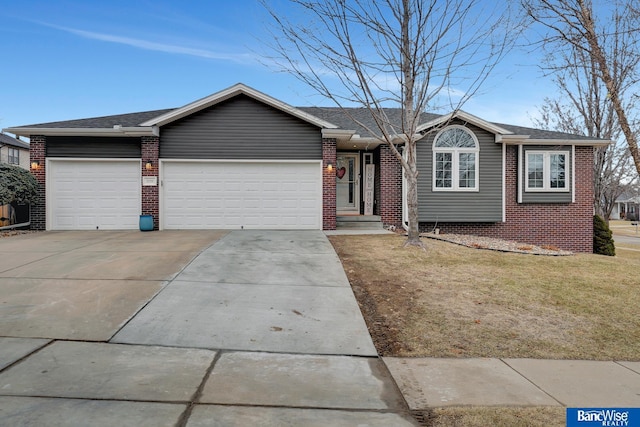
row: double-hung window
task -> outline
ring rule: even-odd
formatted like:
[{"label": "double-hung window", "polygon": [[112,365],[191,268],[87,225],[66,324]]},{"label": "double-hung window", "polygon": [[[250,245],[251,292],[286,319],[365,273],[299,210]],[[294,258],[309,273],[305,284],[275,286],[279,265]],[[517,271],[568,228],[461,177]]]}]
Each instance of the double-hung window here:
[{"label": "double-hung window", "polygon": [[526,184],[526,191],[542,191],[546,192],[553,191],[569,191],[568,174],[568,168],[569,152],[563,151],[528,151],[526,157],[526,169],[527,173]]},{"label": "double-hung window", "polygon": [[19,157],[19,151],[18,149],[9,147],[8,150],[8,159],[7,159],[9,164],[19,165],[20,162]]},{"label": "double-hung window", "polygon": [[478,180],[478,166],[479,144],[474,134],[463,126],[455,125],[446,128],[436,135],[433,145],[433,191],[477,191],[479,187]]}]

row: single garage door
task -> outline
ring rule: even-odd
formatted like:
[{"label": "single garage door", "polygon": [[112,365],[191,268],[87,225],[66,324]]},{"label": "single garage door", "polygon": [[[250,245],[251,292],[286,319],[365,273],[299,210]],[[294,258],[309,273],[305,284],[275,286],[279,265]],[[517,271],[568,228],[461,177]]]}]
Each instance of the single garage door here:
[{"label": "single garage door", "polygon": [[259,229],[321,229],[322,197],[321,162],[187,162],[165,161],[162,165],[163,180],[162,221],[164,229],[238,229],[242,228]]},{"label": "single garage door", "polygon": [[118,161],[52,160],[48,162],[49,228],[53,230],[135,229],[139,227],[139,218],[141,206],[140,191],[140,160],[130,161]]}]

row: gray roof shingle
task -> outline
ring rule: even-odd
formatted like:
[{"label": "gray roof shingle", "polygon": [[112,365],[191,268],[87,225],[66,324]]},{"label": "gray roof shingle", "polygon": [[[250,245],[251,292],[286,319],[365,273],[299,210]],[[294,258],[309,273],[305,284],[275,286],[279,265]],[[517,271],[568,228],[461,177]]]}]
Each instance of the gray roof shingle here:
[{"label": "gray roof shingle", "polygon": [[166,113],[175,109],[164,109],[158,110],[123,114],[97,117],[53,122],[35,124],[16,127],[17,128],[112,128],[116,125],[120,125],[124,127],[134,127],[148,120]]},{"label": "gray roof shingle", "polygon": [[[125,127],[133,127],[176,109],[162,109],[157,110],[108,116],[44,123],[16,127],[17,129],[22,128],[113,128],[116,124]],[[336,125],[342,129],[352,130],[364,137],[372,136],[367,130],[353,121],[349,115],[372,129],[377,129],[376,124],[366,108],[346,108],[345,111],[336,107],[295,107],[304,112]],[[533,139],[586,140],[595,140],[585,136],[498,123],[492,123],[518,135],[528,135]],[[395,108],[390,108],[385,110],[391,122],[401,123],[401,109]],[[441,116],[437,114],[423,113],[424,124]]]},{"label": "gray roof shingle", "polygon": [[27,143],[23,141],[17,139],[5,134],[1,133],[0,134],[0,145],[7,145],[11,146],[28,150],[30,149],[30,145]]},{"label": "gray roof shingle", "polygon": [[[362,136],[371,136],[366,130],[352,121],[348,116],[349,114],[372,129],[378,129],[368,110],[364,108],[346,108],[346,115],[340,108],[332,107],[296,107],[299,109],[336,125],[343,129],[354,130]],[[528,135],[533,139],[541,139],[580,140],[594,140],[594,138],[584,136],[512,125],[497,123],[491,123],[512,132],[516,135]],[[391,123],[401,123],[401,109],[394,109],[390,108],[385,110]],[[421,117],[423,123],[429,122],[436,119],[442,115],[430,113],[423,113]]]},{"label": "gray roof shingle", "polygon": [[533,128],[497,123],[492,123],[496,125],[512,132],[516,135],[529,135],[531,139],[552,139],[575,140],[577,141],[582,140],[597,140],[600,138],[588,137],[583,135],[579,135]]}]

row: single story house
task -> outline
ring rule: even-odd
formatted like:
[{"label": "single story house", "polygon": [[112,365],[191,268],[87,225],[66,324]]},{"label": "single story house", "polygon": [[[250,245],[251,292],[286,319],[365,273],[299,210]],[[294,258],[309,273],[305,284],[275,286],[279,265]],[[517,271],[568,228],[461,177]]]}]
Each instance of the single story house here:
[{"label": "single story house", "polygon": [[[12,137],[0,132],[0,163],[8,164],[20,167],[29,171],[29,164],[30,160],[29,151],[30,147],[28,143]],[[0,205],[0,230],[20,226],[29,226],[29,205],[20,205],[16,202],[9,204]]]},{"label": "single story house", "polygon": [[25,169],[29,170],[30,164],[29,149],[30,147],[28,143],[12,137],[3,133],[0,133],[0,163],[6,163],[21,167]]},{"label": "single story house", "polygon": [[636,195],[634,196],[628,193],[624,193],[616,199],[610,218],[610,219],[614,220],[627,219],[625,220],[637,221],[639,217],[638,214],[640,206],[640,196]]},{"label": "single story house", "polygon": [[[401,167],[387,145],[372,137],[338,108],[293,107],[245,85],[238,84],[179,108],[15,127],[5,131],[31,138],[32,171],[40,183],[42,198],[32,211],[32,228],[52,230],[107,229],[137,229],[140,215],[153,215],[154,229],[335,229],[339,217],[374,215],[387,226],[402,227],[406,220]],[[611,143],[580,136],[493,123],[461,111],[445,115],[425,114],[417,153],[419,168],[419,218],[422,231],[437,228],[443,233],[468,233],[503,238],[585,252],[592,252],[593,178],[594,147]],[[351,116],[372,122],[364,109],[350,109]],[[400,117],[400,110],[388,110],[389,117]]]}]

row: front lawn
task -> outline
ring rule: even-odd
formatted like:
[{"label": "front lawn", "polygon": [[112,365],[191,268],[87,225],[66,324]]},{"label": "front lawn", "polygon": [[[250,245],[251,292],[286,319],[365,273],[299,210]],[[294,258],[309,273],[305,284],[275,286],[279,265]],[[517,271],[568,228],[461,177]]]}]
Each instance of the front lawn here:
[{"label": "front lawn", "polygon": [[361,236],[330,236],[331,241],[341,259],[378,351],[383,356],[440,357],[479,357],[614,360],[640,361],[640,252],[627,253],[623,256],[611,257],[586,254],[557,257],[505,253],[464,247],[445,242],[426,239],[427,251],[414,248],[403,248],[404,237],[397,235],[365,235]]}]

